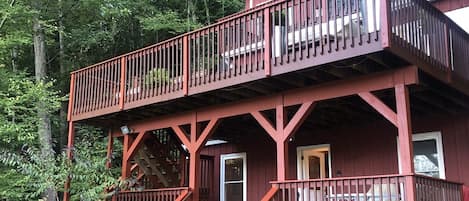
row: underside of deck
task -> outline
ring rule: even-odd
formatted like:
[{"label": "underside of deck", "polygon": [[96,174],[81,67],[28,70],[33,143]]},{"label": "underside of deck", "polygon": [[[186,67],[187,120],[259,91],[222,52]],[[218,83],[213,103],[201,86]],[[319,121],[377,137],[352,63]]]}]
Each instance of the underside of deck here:
[{"label": "underside of deck", "polygon": [[[404,65],[404,61],[390,54],[384,53],[378,53],[321,66],[317,68],[304,70],[233,86],[225,88],[145,106],[79,121],[77,123],[89,124],[108,128],[119,127],[132,122],[136,122],[155,117],[187,112],[215,105],[221,105],[244,100],[248,100],[305,87],[316,86],[348,79],[359,79],[364,76],[371,76],[375,73],[385,72]],[[413,116],[425,116],[439,114],[459,114],[469,110],[469,97],[447,83],[441,81],[422,71],[419,71],[420,84],[410,87],[412,110]],[[344,124],[354,124],[362,122],[369,122],[381,118],[372,108],[368,107],[357,97],[352,96],[347,98],[336,99],[320,102],[315,109],[322,115],[307,119],[308,125],[328,128]],[[394,106],[393,90],[377,91],[376,95],[389,105]],[[231,132],[237,129],[228,127],[225,132],[229,137]]]}]

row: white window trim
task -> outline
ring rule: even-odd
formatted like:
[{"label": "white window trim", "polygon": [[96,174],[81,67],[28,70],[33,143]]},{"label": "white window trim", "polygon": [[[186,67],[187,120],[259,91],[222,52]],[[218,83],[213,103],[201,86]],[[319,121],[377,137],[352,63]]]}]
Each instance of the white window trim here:
[{"label": "white window trim", "polygon": [[[414,134],[412,136],[412,141],[421,141],[435,139],[436,141],[437,151],[438,155],[437,160],[438,158],[439,171],[440,179],[446,179],[445,168],[444,154],[443,147],[441,131],[433,131],[435,132],[430,132]],[[398,160],[398,165],[400,175],[402,173],[401,162],[400,151],[398,138],[397,136],[397,140]]]},{"label": "white window trim", "polygon": [[246,153],[244,152],[242,153],[222,154],[220,157],[220,201],[225,201],[225,173],[225,160],[241,158],[243,159],[243,201],[247,201],[247,160]]},{"label": "white window trim", "polygon": [[329,178],[332,178],[332,164],[331,151],[330,144],[320,144],[318,145],[300,146],[297,147],[297,178],[303,178],[302,163],[301,157],[302,155],[302,151],[310,149],[326,149],[328,150],[328,154],[327,158],[328,160],[328,164]]}]

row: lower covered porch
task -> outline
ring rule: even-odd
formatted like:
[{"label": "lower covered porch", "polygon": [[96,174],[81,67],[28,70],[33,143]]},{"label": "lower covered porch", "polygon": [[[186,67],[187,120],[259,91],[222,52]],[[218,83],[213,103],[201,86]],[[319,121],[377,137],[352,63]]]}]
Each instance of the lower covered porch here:
[{"label": "lower covered porch", "polygon": [[[189,113],[171,115],[126,125],[131,132],[124,134],[119,131],[110,132],[110,137],[123,139],[122,177],[133,181],[135,185],[124,190],[117,191],[112,199],[129,201],[138,200],[201,200],[244,201],[248,200],[323,201],[444,201],[462,201],[462,182],[466,181],[465,175],[456,175],[451,171],[462,172],[463,166],[453,163],[461,159],[454,156],[461,152],[452,148],[450,144],[466,134],[459,135],[444,131],[446,124],[437,117],[418,116],[411,121],[411,114],[421,112],[411,107],[410,101],[419,80],[414,67],[410,67],[374,76],[306,89],[302,89],[257,99],[203,109]],[[443,143],[449,149],[442,150]],[[469,118],[461,117],[465,122]]]}]

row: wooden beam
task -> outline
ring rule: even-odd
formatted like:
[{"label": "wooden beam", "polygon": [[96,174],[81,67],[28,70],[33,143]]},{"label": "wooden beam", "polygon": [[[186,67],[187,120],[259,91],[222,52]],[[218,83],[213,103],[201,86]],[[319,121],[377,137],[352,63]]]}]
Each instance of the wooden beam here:
[{"label": "wooden beam", "polygon": [[108,138],[107,153],[107,157],[106,166],[108,169],[111,168],[112,164],[112,160],[113,144],[113,136],[112,129],[110,129],[108,133]]},{"label": "wooden beam", "polygon": [[[413,159],[412,129],[411,126],[410,105],[408,89],[404,84],[400,84],[395,86],[396,105],[397,111],[398,132],[399,138],[398,142],[399,144],[399,152],[401,168],[401,174],[408,175],[412,175],[415,173]],[[405,188],[406,195],[405,193],[406,200],[412,201],[416,200],[416,195],[415,180],[413,176],[407,176],[405,179],[406,183]]]},{"label": "wooden beam", "polygon": [[271,201],[272,199],[277,193],[279,189],[278,186],[273,186],[264,196],[261,200],[262,201]]},{"label": "wooden beam", "polygon": [[188,197],[189,195],[190,197],[191,193],[189,190],[183,190],[179,196],[174,200],[177,201],[185,201]]},{"label": "wooden beam", "polygon": [[131,166],[130,171],[132,172],[137,168],[138,168],[139,165],[137,164],[135,164]]},{"label": "wooden beam", "polygon": [[319,85],[286,91],[286,92],[229,103],[201,108],[192,111],[156,117],[130,124],[128,125],[137,132],[165,128],[169,125],[180,125],[190,123],[193,119],[192,114],[197,112],[197,118],[199,122],[207,121],[213,118],[222,118],[251,113],[253,111],[263,111],[272,109],[276,107],[279,99],[284,99],[284,106],[289,106],[296,105],[311,101],[318,101],[357,94],[366,91],[373,91],[392,88],[397,84],[402,84],[409,85],[418,83],[417,67],[411,66],[369,75],[362,76],[355,78],[337,81]]},{"label": "wooden beam", "polygon": [[189,148],[190,145],[191,147],[191,143],[187,137],[187,133],[178,125],[173,125],[175,126],[171,126],[171,127],[177,136],[185,146]]},{"label": "wooden beam", "polygon": [[409,96],[407,87],[404,85],[396,85],[395,89],[396,99],[397,117],[398,125],[399,143],[401,162],[401,169],[403,174],[413,174],[414,172],[413,156],[412,137],[410,106]]},{"label": "wooden beam", "polygon": [[410,85],[411,84],[418,84],[418,75],[417,67],[411,66],[394,70],[362,76],[356,78],[341,80],[320,85],[291,90],[283,93],[285,106],[295,105],[313,100],[317,101],[352,95],[365,91],[374,91],[391,88],[398,84]]},{"label": "wooden beam", "polygon": [[174,131],[178,137],[188,149],[190,154],[189,169],[189,187],[192,192],[192,200],[199,200],[200,192],[199,194],[200,175],[200,153],[201,149],[206,141],[215,130],[220,121],[219,118],[212,118],[206,127],[198,138],[197,137],[200,132],[199,126],[198,113],[189,114],[191,119],[190,122],[190,135],[188,139],[186,132],[182,129],[180,124],[172,125],[171,127]]},{"label": "wooden beam", "polygon": [[314,103],[313,101],[309,101],[302,104],[300,108],[298,110],[284,129],[284,134],[286,135],[282,137],[284,141],[288,139],[292,134],[296,132],[299,127],[309,115],[312,110],[314,107]]},{"label": "wooden beam", "polygon": [[135,139],[132,144],[127,151],[127,153],[124,159],[125,160],[129,160],[133,155],[135,151],[138,147],[140,144],[140,143],[146,134],[146,132],[141,132],[139,133],[138,133],[136,138]]},{"label": "wooden beam", "polygon": [[220,122],[221,121],[218,118],[210,120],[207,126],[203,131],[199,137],[196,141],[195,146],[197,149],[201,149],[203,145],[204,145],[207,140],[209,136],[211,136],[216,129],[217,125],[218,126]]},{"label": "wooden beam", "polygon": [[289,123],[288,121],[284,103],[282,99],[279,99],[276,108],[276,124],[275,128],[265,115],[264,115],[259,111],[252,111],[250,112],[257,121],[276,142],[277,158],[277,181],[283,181],[288,179],[289,167],[288,138],[293,135],[306,118],[311,111],[313,105],[313,101],[309,101],[302,104]]},{"label": "wooden beam", "polygon": [[123,144],[123,152],[122,169],[121,174],[122,179],[127,179],[130,175],[130,169],[128,157],[129,159],[128,155],[127,157],[129,147],[132,142],[131,136],[127,134],[128,135],[124,135]]},{"label": "wooden beam", "polygon": [[376,96],[369,92],[362,92],[357,94],[366,102],[371,106],[389,121],[397,127],[398,126],[397,119],[397,114],[385,104],[378,98]]},{"label": "wooden beam", "polygon": [[[68,162],[70,163],[72,162],[73,154],[74,141],[75,133],[74,121],[69,121],[68,124],[68,135],[67,154]],[[65,183],[64,190],[64,201],[69,201],[70,199],[70,184],[71,180],[70,176],[68,176]]]},{"label": "wooden beam", "polygon": [[263,114],[259,111],[251,111],[250,113],[266,132],[275,140],[277,137],[276,129],[274,127],[270,120]]}]

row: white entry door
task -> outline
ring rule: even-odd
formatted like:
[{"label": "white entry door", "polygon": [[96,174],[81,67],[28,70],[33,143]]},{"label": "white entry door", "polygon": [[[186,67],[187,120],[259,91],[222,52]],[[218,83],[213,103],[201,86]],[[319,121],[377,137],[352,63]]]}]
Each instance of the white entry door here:
[{"label": "white entry door", "polygon": [[[319,146],[298,147],[298,180],[319,179],[328,178],[330,170],[329,169],[329,145],[317,145]],[[298,193],[300,198],[306,200],[313,201],[317,201],[322,200],[325,190],[318,187],[312,187],[308,188],[300,189]]]}]

